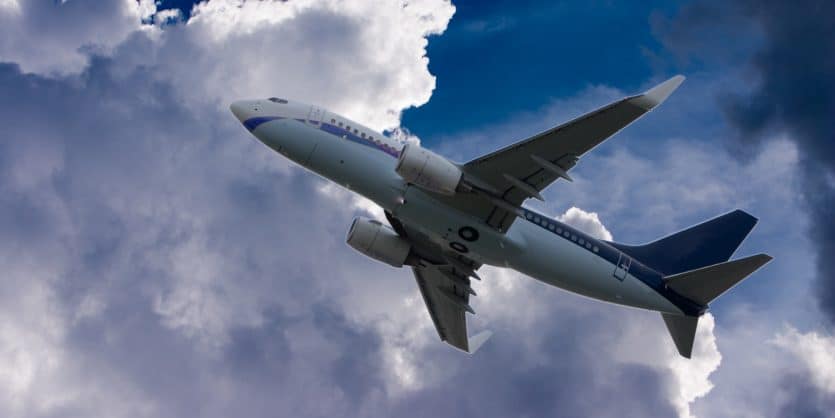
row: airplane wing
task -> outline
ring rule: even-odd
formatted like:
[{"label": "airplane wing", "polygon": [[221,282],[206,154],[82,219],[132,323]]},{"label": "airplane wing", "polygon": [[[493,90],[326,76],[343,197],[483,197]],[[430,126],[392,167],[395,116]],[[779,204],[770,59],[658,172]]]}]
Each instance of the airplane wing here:
[{"label": "airplane wing", "polygon": [[471,195],[457,201],[450,199],[449,203],[471,213],[482,216],[486,223],[505,232],[515,218],[511,211],[529,197],[543,199],[538,193],[560,177],[572,181],[568,173],[582,155],[648,112],[665,100],[685,79],[679,74],[642,94],[628,97],[610,104],[551,129],[466,163],[462,168],[467,178],[493,196],[492,200],[482,199],[476,201],[476,197]]},{"label": "airplane wing", "polygon": [[445,251],[441,246],[430,241],[424,234],[393,217],[390,213],[386,212],[386,216],[392,226],[400,235],[409,240],[422,260],[418,266],[413,267],[414,276],[432,321],[441,340],[461,350],[471,353],[475,352],[490,335],[489,331],[483,332],[471,338],[468,337],[466,317],[465,313],[475,313],[469,304],[470,296],[476,296],[470,285],[470,277],[479,277],[474,273],[481,265],[462,256]]},{"label": "airplane wing", "polygon": [[449,344],[464,351],[469,352],[469,345],[465,312],[473,312],[469,304],[469,292],[464,289],[469,289],[469,284],[454,282],[438,269],[431,267],[413,267],[415,278],[428,311],[440,338]]}]

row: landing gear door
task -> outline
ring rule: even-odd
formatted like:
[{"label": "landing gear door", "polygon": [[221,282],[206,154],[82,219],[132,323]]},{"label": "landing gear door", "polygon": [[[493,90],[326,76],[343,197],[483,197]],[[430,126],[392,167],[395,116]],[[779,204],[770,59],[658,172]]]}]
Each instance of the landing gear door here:
[{"label": "landing gear door", "polygon": [[623,253],[620,253],[619,259],[614,271],[614,277],[621,281],[625,279],[629,271],[632,262],[632,258]]},{"label": "landing gear door", "polygon": [[319,126],[321,122],[324,112],[321,108],[315,106],[311,106],[310,109],[307,120],[309,124]]}]

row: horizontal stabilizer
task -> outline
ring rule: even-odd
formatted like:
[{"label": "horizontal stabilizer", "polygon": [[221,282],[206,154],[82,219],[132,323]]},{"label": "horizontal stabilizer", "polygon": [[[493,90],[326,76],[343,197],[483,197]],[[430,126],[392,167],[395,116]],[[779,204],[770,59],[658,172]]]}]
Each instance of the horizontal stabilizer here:
[{"label": "horizontal stabilizer", "polygon": [[664,279],[668,287],[683,296],[702,305],[706,305],[771,260],[771,256],[764,254],[759,254],[749,257],[717,264],[665,277]]},{"label": "horizontal stabilizer", "polygon": [[687,316],[662,313],[662,317],[679,353],[684,357],[689,359],[691,357],[693,345],[699,317],[693,316]]}]

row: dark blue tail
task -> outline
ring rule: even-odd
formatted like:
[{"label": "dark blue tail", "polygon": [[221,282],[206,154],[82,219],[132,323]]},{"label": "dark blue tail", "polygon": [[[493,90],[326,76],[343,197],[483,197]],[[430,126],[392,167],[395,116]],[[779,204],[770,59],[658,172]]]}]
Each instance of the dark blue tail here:
[{"label": "dark blue tail", "polygon": [[616,243],[611,244],[628,255],[666,276],[691,270],[727,261],[745,238],[757,222],[757,218],[741,210],[736,210],[647,244],[637,246],[633,246]]}]

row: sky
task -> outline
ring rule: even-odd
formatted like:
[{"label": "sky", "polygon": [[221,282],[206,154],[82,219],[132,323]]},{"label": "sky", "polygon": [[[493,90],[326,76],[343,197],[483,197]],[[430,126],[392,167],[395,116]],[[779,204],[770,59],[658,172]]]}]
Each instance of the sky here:
[{"label": "sky", "polygon": [[[835,271],[828,257],[835,252],[835,103],[835,20],[830,1],[734,1],[630,2],[311,0],[270,1],[0,0],[0,337],[0,417],[440,416],[485,417],[532,416],[823,417],[835,408]],[[257,142],[227,110],[236,99],[277,96],[315,103],[381,131],[412,136],[423,145],[456,161],[466,161],[653,85],[677,73],[689,78],[663,105],[582,158],[572,172],[575,182],[553,184],[530,206],[596,235],[627,243],[645,242],[734,209],[743,208],[761,220],[735,256],[767,252],[776,259],[715,302],[700,322],[692,361],[679,358],[658,314],[588,300],[501,268],[482,268],[470,324],[495,334],[474,356],[465,355],[439,342],[410,272],[373,262],[345,246],[344,236],[354,216],[382,217],[378,207],[296,166]]]}]

